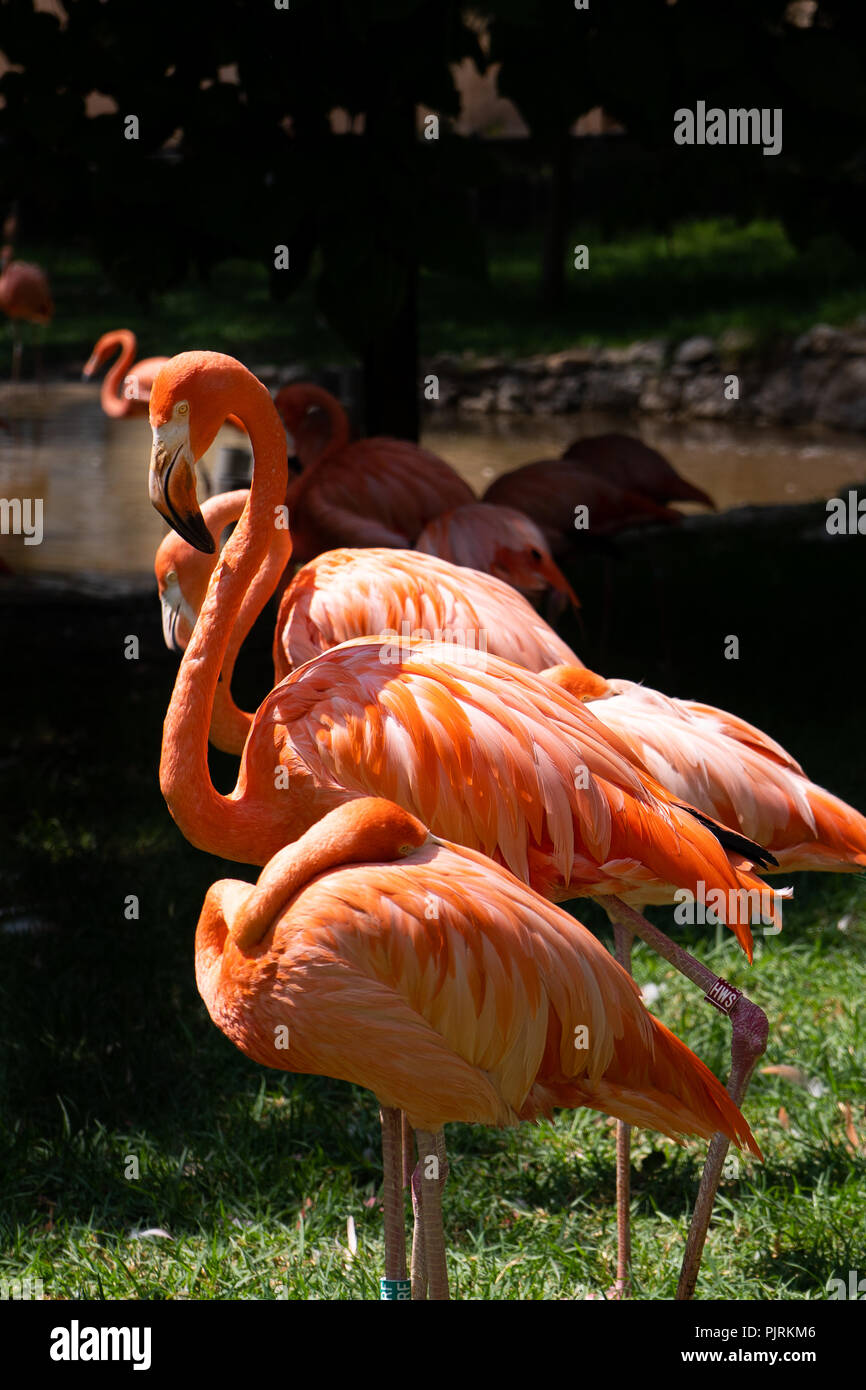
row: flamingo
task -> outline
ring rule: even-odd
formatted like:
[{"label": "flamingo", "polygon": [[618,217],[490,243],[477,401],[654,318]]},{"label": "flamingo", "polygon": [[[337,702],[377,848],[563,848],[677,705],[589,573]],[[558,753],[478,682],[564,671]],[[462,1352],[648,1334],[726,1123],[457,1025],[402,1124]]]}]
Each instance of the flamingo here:
[{"label": "flamingo", "polygon": [[[389,632],[400,638],[406,635],[436,636],[501,655],[535,672],[560,662],[579,668],[580,660],[515,589],[497,579],[415,551],[372,549],[327,551],[298,570],[280,601],[274,644],[275,685],[302,663],[351,638]],[[245,597],[229,646],[214,700],[209,739],[221,751],[241,754],[254,716],[237,708],[230,690],[237,653],[286,565],[292,549],[288,531],[274,528],[267,557]],[[195,549],[172,530],[162,541],[154,563],[163,614],[163,631],[167,646],[182,651],[187,644],[218,556]],[[215,542],[225,526],[239,519],[248,495],[244,489],[211,498],[201,506],[205,523]]]},{"label": "flamingo", "polygon": [[148,358],[135,362],[137,344],[135,335],[130,329],[122,328],[104,333],[98,340],[83,371],[83,376],[89,378],[97,372],[118,347],[120,352],[103,381],[100,393],[100,403],[105,414],[115,419],[147,414],[149,397],[157,373],[170,359],[164,356]]},{"label": "flamingo", "polygon": [[[768,735],[735,715],[701,703],[674,699],[628,680],[608,680],[588,670],[565,665],[543,674],[585,702],[605,725],[624,739],[663,785],[709,815],[760,843],[774,856],[767,872],[818,870],[855,873],[866,868],[866,818],[824,788],[812,783],[792,756]],[[702,1180],[678,1295],[686,1299],[693,1293],[706,1230],[702,1216],[714,1200],[728,1145],[722,1135],[715,1136]],[[626,1285],[629,1246],[627,1228],[630,1138],[628,1126],[619,1121],[617,1129],[618,1207],[621,1217],[618,1283]],[[630,974],[631,933],[624,924],[617,939],[617,957]],[[748,1085],[748,1075],[731,1093],[741,1105]]]},{"label": "flamingo", "polygon": [[826,790],[810,781],[797,761],[776,741],[738,716],[705,704],[673,698],[628,680],[603,678],[590,671],[565,664],[542,674],[585,702],[598,719],[627,742],[654,776],[666,788],[715,819],[766,847],[778,862],[767,871],[788,873],[809,870],[859,872],[866,867],[866,817]]},{"label": "flamingo", "polygon": [[[579,534],[587,532],[594,537],[610,535],[629,526],[654,523],[675,524],[683,520],[680,513],[634,491],[622,489],[604,477],[587,471],[571,460],[563,458],[529,463],[500,476],[488,488],[483,497],[484,502],[517,508],[528,515],[540,528],[554,556],[569,552]],[[579,517],[576,510],[580,505],[588,509],[588,527],[575,527]]]},{"label": "flamingo", "polygon": [[[498,657],[464,652],[436,643],[408,642],[400,653],[380,637],[355,640],[322,654],[285,679],[260,706],[250,728],[235,789],[224,797],[212,785],[207,762],[207,732],[219,676],[244,597],[266,556],[274,517],[282,514],[287,474],[286,439],[267,391],[241,364],[220,354],[193,352],[172,359],[155,381],[149,409],[153,434],[149,492],[154,505],[183,538],[211,553],[215,547],[196,502],[195,469],[230,405],[248,428],[255,456],[249,501],[216,569],[178,673],[164,727],[159,785],[182,833],[196,846],[238,861],[262,864],[329,811],[362,795],[384,796],[403,806],[438,834],[485,853],[552,900],[583,894],[602,898],[616,930],[632,929],[709,994],[723,983],[622,901],[663,902],[701,882],[737,907],[719,912],[750,954],[750,927],[738,916],[739,891],[764,889],[751,867],[767,861],[759,847],[677,803],[646,771],[622,741],[557,685]],[[744,994],[729,1006],[734,1028],[732,1083],[751,1068],[766,1044],[766,1017]]]},{"label": "flamingo", "polygon": [[294,384],[280,389],[275,402],[304,471],[293,481],[286,499],[289,506],[296,558],[304,562],[324,550],[342,546],[375,546],[410,547],[429,521],[442,512],[476,500],[470,487],[443,459],[416,444],[387,437],[372,437],[349,443],[349,423],[345,411],[333,395],[318,386]]},{"label": "flamingo", "polygon": [[691,501],[715,510],[715,504],[709,495],[680,476],[663,455],[637,438],[619,433],[611,433],[577,439],[562,453],[562,458],[573,461],[581,470],[599,475],[619,488],[639,494],[660,504],[676,501]]},{"label": "flamingo", "polygon": [[[44,325],[50,322],[54,314],[54,305],[48,280],[42,269],[34,264],[13,259],[13,249],[10,243],[0,248],[0,308],[13,322],[13,355],[12,376],[16,381],[20,373],[21,341],[18,329],[18,322],[24,320]],[[8,218],[4,228],[8,235],[9,222]]]},{"label": "flamingo", "polygon": [[510,584],[532,600],[551,590],[566,597],[575,608],[579,607],[577,596],[553,559],[541,530],[528,516],[512,507],[499,506],[484,502],[472,502],[441,514],[428,523],[415,541],[415,549],[472,569],[486,572]]},{"label": "flamingo", "polygon": [[[105,414],[113,419],[147,415],[150,395],[156,375],[170,359],[166,356],[152,357],[134,361],[137,348],[136,335],[130,329],[122,328],[105,332],[97,341],[82,373],[85,378],[90,378],[100,369],[116,349],[120,348],[119,354],[103,380],[100,392],[100,403]],[[242,431],[243,427],[235,417],[230,415],[226,420],[227,424]]]},{"label": "flamingo", "polygon": [[196,984],[213,1021],[248,1057],[265,1066],[347,1080],[374,1092],[382,1114],[387,1280],[406,1278],[401,1175],[396,1162],[400,1110],[416,1132],[418,1162],[412,1181],[416,1226],[412,1262],[412,1297],[449,1297],[440,1195],[447,1175],[443,1128],[448,1121],[505,1126],[550,1115],[554,1107],[589,1108],[678,1137],[719,1132],[761,1157],[747,1124],[721,1085],[698,1058],[644,1008],[636,985],[585,927],[481,855],[439,839],[403,809],[387,801],[366,798],[337,807],[267,863],[256,885],[225,878],[209,888],[195,934]]}]

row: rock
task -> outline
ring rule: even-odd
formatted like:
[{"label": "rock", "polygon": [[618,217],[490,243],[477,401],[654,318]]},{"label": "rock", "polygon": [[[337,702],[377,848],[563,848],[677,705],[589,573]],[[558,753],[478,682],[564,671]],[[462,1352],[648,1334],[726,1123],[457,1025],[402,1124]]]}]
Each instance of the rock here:
[{"label": "rock", "polygon": [[533,410],[548,413],[566,413],[579,409],[584,399],[585,376],[581,374],[576,373],[572,375],[560,377],[544,377],[535,384],[531,397]]},{"label": "rock", "polygon": [[602,349],[598,356],[598,363],[614,367],[633,366],[646,366],[658,369],[663,365],[666,351],[666,344],[664,340],[657,340],[638,341],[624,347],[608,348]]},{"label": "rock", "polygon": [[695,418],[718,419],[731,415],[741,404],[740,400],[728,399],[725,395],[725,374],[720,371],[713,373],[703,373],[685,382],[682,388],[680,408]]},{"label": "rock", "polygon": [[792,423],[797,419],[801,404],[801,395],[798,382],[798,374],[792,366],[784,366],[773,372],[764,380],[754,397],[754,406],[756,414],[763,420]]},{"label": "rock", "polygon": [[463,395],[458,402],[458,409],[463,412],[474,413],[493,413],[497,407],[497,391],[492,388],[486,388],[476,395]]},{"label": "rock", "polygon": [[639,400],[639,406],[642,411],[654,413],[675,411],[679,406],[682,388],[680,381],[668,373],[664,376],[655,376],[647,379]]},{"label": "rock", "polygon": [[580,347],[548,355],[543,359],[545,370],[552,374],[559,374],[575,367],[583,367],[591,364],[595,361],[598,354],[598,349],[593,347]]},{"label": "rock", "polygon": [[866,359],[852,358],[839,364],[820,396],[814,418],[820,423],[840,429],[866,431]]},{"label": "rock", "polygon": [[674,362],[681,366],[691,366],[705,361],[716,355],[716,345],[711,337],[698,335],[682,341],[674,355]]},{"label": "rock", "polygon": [[646,374],[636,367],[617,371],[591,370],[586,373],[583,405],[587,408],[623,410],[637,409],[642,391]]},{"label": "rock", "polygon": [[837,329],[825,324],[818,324],[813,326],[795,340],[793,347],[794,352],[798,354],[823,354],[831,351],[838,347],[844,335]]},{"label": "rock", "polygon": [[527,410],[526,383],[519,375],[509,375],[501,379],[496,390],[496,409],[504,413],[516,413]]}]

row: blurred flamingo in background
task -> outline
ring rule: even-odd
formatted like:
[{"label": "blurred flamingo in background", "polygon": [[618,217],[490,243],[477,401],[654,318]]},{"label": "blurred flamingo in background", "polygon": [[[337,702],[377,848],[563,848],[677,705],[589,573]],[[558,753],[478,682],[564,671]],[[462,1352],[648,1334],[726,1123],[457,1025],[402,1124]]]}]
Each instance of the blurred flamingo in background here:
[{"label": "blurred flamingo in background", "polygon": [[411,547],[427,523],[442,512],[476,500],[470,487],[444,460],[414,443],[388,437],[373,437],[350,442],[348,416],[335,397],[319,386],[297,384],[281,388],[275,403],[293,443],[304,472],[290,484],[286,500],[289,505],[295,557],[303,563],[325,550],[345,546],[374,546]]},{"label": "blurred flamingo in background", "polygon": [[[604,537],[631,526],[659,523],[675,524],[681,521],[681,514],[637,492],[619,487],[602,476],[587,471],[568,458],[529,463],[502,475],[491,483],[484,495],[485,502],[517,508],[528,515],[541,529],[553,554],[559,556],[569,553],[583,536]],[[580,506],[588,509],[587,525],[576,526],[576,509]]]},{"label": "blurred flamingo in background", "polygon": [[[150,395],[154,380],[159,371],[170,359],[166,356],[146,358],[134,363],[137,346],[136,334],[124,328],[108,331],[99,338],[83,370],[82,376],[90,379],[119,347],[120,352],[104,378],[100,393],[100,403],[105,414],[112,418],[124,418],[147,415]],[[228,416],[226,423],[243,432],[243,426],[235,416]]]},{"label": "blurred flamingo in background", "polygon": [[562,458],[573,461],[584,471],[596,474],[623,490],[639,494],[661,504],[676,501],[690,501],[715,510],[715,504],[709,495],[680,476],[662,454],[635,437],[617,433],[611,433],[577,439],[562,453]]},{"label": "blurred flamingo in background", "polygon": [[[19,325],[22,320],[42,325],[49,323],[54,316],[54,305],[47,276],[38,265],[12,259],[14,250],[10,244],[5,244],[0,251],[0,308],[13,323],[13,347],[12,376],[14,381],[19,379],[22,347]],[[5,229],[8,235],[9,220]]]},{"label": "blurred flamingo in background", "polygon": [[146,415],[152,386],[157,373],[169,359],[165,356],[148,358],[134,362],[138,342],[135,335],[130,329],[123,328],[105,332],[98,340],[83,370],[83,376],[89,378],[97,372],[116,350],[120,349],[118,356],[104,378],[100,393],[101,406],[106,415],[113,418]]},{"label": "blurred flamingo in background", "polygon": [[196,933],[196,981],[213,1021],[247,1055],[264,1066],[343,1079],[373,1091],[382,1107],[386,1279],[406,1277],[398,1112],[403,1111],[415,1132],[419,1159],[411,1182],[416,1221],[412,1258],[412,1298],[449,1297],[441,1201],[447,1170],[442,1126],[450,1121],[508,1126],[565,1108],[587,1107],[676,1136],[719,1132],[761,1157],[748,1125],[719,1082],[685,1045],[647,1012],[634,984],[586,928],[483,856],[436,838],[415,818],[389,801],[366,798],[338,807],[268,862],[255,886],[227,878],[209,888]]},{"label": "blurred flamingo in background", "polygon": [[[281,598],[274,639],[274,685],[310,658],[353,638],[390,632],[400,637],[418,632],[486,650],[535,671],[563,663],[579,667],[580,660],[513,587],[493,577],[414,551],[369,548],[327,551],[306,564],[295,575]],[[230,688],[239,650],[272,591],[291,553],[291,540],[286,530],[274,528],[269,551],[246,595],[228,647],[214,701],[209,740],[222,751],[241,754],[254,716],[236,707]],[[201,552],[171,531],[158,548],[154,567],[163,609],[163,633],[168,646],[183,651],[188,642],[218,556]],[[239,519],[249,494],[244,489],[211,498],[202,505],[202,516],[215,543],[224,527]]]}]

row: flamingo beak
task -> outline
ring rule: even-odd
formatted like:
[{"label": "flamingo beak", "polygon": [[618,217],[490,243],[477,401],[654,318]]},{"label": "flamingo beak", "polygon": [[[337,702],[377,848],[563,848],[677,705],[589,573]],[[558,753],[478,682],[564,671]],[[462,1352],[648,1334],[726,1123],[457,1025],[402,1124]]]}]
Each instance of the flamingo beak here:
[{"label": "flamingo beak", "polygon": [[195,460],[191,453],[188,437],[167,439],[154,427],[149,477],[149,494],[152,505],[182,538],[200,552],[211,554],[215,552],[216,544],[206,525],[198,504],[196,492]]},{"label": "flamingo beak", "polygon": [[564,574],[549,555],[543,555],[538,567],[539,571],[553,590],[567,597],[575,610],[580,609],[581,605],[578,597]]},{"label": "flamingo beak", "polygon": [[168,649],[180,653],[184,652],[196,622],[196,615],[185,598],[176,577],[172,582],[166,583],[165,588],[160,592],[163,638]]}]

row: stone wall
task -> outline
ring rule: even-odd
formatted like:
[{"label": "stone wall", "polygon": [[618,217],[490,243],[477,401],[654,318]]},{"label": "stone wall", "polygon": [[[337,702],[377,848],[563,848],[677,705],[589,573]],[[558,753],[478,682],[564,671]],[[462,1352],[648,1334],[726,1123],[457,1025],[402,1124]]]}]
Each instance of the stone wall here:
[{"label": "stone wall", "polygon": [[[619,348],[589,347],[515,360],[443,356],[424,362],[424,373],[438,376],[440,403],[468,413],[567,413],[584,409],[656,414],[671,419],[718,419],[790,425],[812,422],[840,429],[866,432],[866,316],[846,330],[818,324],[794,340],[778,342],[771,350],[757,351],[748,333],[729,329],[717,339],[701,336],[675,344],[658,338]],[[739,398],[729,398],[733,389],[729,377],[736,375]]]}]

